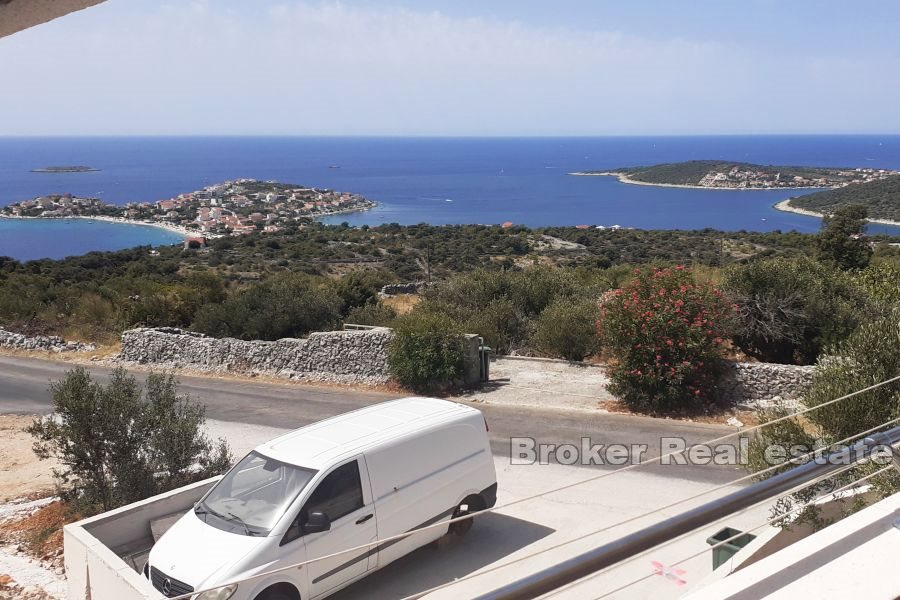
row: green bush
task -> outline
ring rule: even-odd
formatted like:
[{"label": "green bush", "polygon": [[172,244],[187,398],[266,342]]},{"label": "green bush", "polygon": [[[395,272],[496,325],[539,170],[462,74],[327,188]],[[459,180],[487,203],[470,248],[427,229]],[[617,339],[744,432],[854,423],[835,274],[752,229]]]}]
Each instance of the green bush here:
[{"label": "green bush", "polygon": [[41,459],[54,457],[62,467],[54,471],[64,495],[87,511],[108,510],[223,472],[232,462],[230,452],[223,440],[215,446],[203,432],[205,408],[177,391],[177,381],[171,376],[150,373],[144,388],[122,368],[116,369],[107,385],[95,382],[85,369],[79,367],[66,373],[65,379],[51,385],[55,414],[37,419],[26,429],[35,439],[34,450]]},{"label": "green bush", "polygon": [[599,339],[596,333],[596,325],[600,312],[597,302],[589,299],[574,300],[570,299],[561,299],[548,306],[535,321],[530,344],[535,350],[547,356],[564,358],[568,360],[579,361],[599,351]]},{"label": "green bush", "polygon": [[377,302],[375,303],[368,303],[362,306],[358,306],[350,311],[345,319],[346,323],[362,325],[379,326],[389,326],[394,322],[398,315],[392,307]]},{"label": "green bush", "polygon": [[218,337],[235,337],[247,340],[275,340],[283,338],[300,337],[310,332],[334,328],[340,322],[341,300],[331,288],[322,285],[309,275],[288,273],[277,275],[261,283],[250,287],[230,297],[222,303],[208,304],[199,310],[193,325],[194,330]]},{"label": "green bush", "polygon": [[764,362],[812,364],[826,345],[844,339],[856,328],[867,313],[868,296],[848,275],[834,267],[803,257],[791,259],[777,258],[733,267],[727,271],[723,287],[729,298],[738,306],[738,317],[733,339],[736,346],[747,354]]},{"label": "green bush", "polygon": [[[808,452],[818,447],[827,448],[850,437],[853,442],[860,433],[877,427],[900,416],[900,382],[896,382],[829,404],[834,400],[895,377],[900,371],[900,311],[892,315],[863,324],[847,339],[828,348],[816,366],[810,388],[802,400],[805,408],[820,407],[805,414],[802,421],[791,419],[763,429],[764,434],[751,443],[751,456],[750,469],[757,471],[770,465],[759,458],[765,447],[776,444],[787,449],[797,445]],[[900,491],[900,475],[892,469],[871,479],[877,497],[885,497]],[[845,485],[880,469],[883,465],[869,463],[850,470],[823,484],[832,489]],[[776,505],[775,512],[782,515],[818,495],[818,487],[795,494]],[[822,520],[816,507],[809,507],[799,515],[799,520],[822,526],[828,523]],[[853,503],[844,508],[848,513],[860,507]],[[768,415],[766,420],[787,414],[783,409],[779,414]]]},{"label": "green bush", "polygon": [[609,295],[602,303],[599,327],[603,347],[614,359],[609,369],[610,384],[609,389],[633,409],[654,413],[663,412],[691,412],[710,408],[716,401],[716,383],[721,370],[722,346],[727,335],[733,310],[720,291],[709,285],[695,283],[689,271],[678,267],[674,269],[636,270],[636,279]]},{"label": "green bush", "polygon": [[867,266],[874,252],[865,238],[866,220],[869,211],[864,204],[851,204],[837,209],[823,219],[822,229],[817,238],[816,243],[818,258],[823,261],[831,263],[842,269],[860,269]]},{"label": "green bush", "polygon": [[458,323],[465,331],[483,336],[486,343],[499,353],[504,354],[527,347],[531,330],[530,323],[548,306],[559,298],[571,298],[589,293],[585,290],[596,288],[595,281],[590,284],[579,283],[569,270],[535,267],[517,271],[494,272],[481,269],[455,276],[429,290],[420,310],[447,315]]},{"label": "green bush", "polygon": [[458,325],[446,316],[415,310],[397,320],[394,331],[395,335],[388,348],[388,363],[391,374],[401,384],[417,391],[431,391],[444,389],[459,384],[465,365],[464,345]]}]

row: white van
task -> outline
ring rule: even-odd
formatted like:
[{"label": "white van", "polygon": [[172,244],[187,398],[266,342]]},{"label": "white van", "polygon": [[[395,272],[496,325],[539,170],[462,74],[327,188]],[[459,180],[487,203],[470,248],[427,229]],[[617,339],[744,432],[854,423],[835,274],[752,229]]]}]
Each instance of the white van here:
[{"label": "white van", "polygon": [[466,533],[473,521],[469,519],[339,555],[243,582],[244,578],[377,541],[494,506],[497,492],[496,475],[487,433],[487,423],[478,409],[439,399],[413,397],[379,404],[309,425],[257,447],[228,472],[204,497],[163,535],[151,551],[144,572],[157,590],[171,597],[234,582],[239,582],[195,597],[202,600],[312,600],[329,595],[406,554],[449,533]]}]

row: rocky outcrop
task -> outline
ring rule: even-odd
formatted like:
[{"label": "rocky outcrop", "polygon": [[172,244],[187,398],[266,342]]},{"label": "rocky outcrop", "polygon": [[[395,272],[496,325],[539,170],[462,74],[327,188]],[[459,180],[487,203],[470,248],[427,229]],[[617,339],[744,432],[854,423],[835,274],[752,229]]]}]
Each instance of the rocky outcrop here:
[{"label": "rocky outcrop", "polygon": [[165,368],[186,368],[212,372],[230,372],[264,374],[285,378],[342,383],[378,384],[386,382],[389,378],[387,363],[387,346],[394,333],[388,329],[313,333],[306,339],[287,338],[275,341],[248,341],[231,338],[217,338],[173,328],[143,328],[126,331],[122,335],[119,359],[124,362],[158,365]]},{"label": "rocky outcrop", "polygon": [[814,367],[765,363],[744,363],[732,362],[727,364],[727,368],[719,383],[721,398],[724,403],[746,409],[754,410],[762,408],[767,408],[780,403],[791,409],[798,408],[803,395],[810,385]]},{"label": "rocky outcrop", "polygon": [[95,344],[76,342],[68,342],[61,338],[56,336],[28,336],[0,329],[0,347],[12,348],[22,350],[32,350],[58,353],[63,352],[90,352],[96,349]]}]

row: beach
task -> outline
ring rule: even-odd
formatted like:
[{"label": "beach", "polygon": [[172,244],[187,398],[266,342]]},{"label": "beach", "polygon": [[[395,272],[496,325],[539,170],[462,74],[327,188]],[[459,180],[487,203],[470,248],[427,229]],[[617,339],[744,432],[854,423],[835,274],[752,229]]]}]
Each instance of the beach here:
[{"label": "beach", "polygon": [[121,217],[99,216],[84,216],[78,215],[59,217],[45,216],[29,217],[5,215],[0,214],[0,218],[8,219],[37,220],[48,220],[63,221],[73,219],[132,225],[151,227],[162,229],[181,235],[183,237],[201,236],[210,237],[219,237],[218,235],[205,233],[187,228],[176,224],[128,219]]},{"label": "beach", "polygon": [[[786,199],[773,205],[773,208],[781,211],[813,217],[823,218],[827,215],[823,213],[795,207],[790,204],[791,199]],[[881,224],[881,225],[900,226],[900,221],[893,221],[885,219],[867,219],[867,222]]]}]

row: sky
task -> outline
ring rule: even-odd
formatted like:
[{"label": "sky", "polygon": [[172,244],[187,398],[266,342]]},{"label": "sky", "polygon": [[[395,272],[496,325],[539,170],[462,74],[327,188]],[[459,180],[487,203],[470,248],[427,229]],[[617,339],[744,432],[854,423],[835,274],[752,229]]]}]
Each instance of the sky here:
[{"label": "sky", "polygon": [[344,135],[471,136],[672,135],[863,133],[900,135],[900,3],[879,1],[672,0],[386,0],[305,1],[301,0],[109,0],[105,3],[0,40],[0,135]]}]

